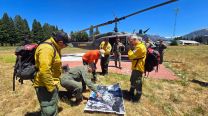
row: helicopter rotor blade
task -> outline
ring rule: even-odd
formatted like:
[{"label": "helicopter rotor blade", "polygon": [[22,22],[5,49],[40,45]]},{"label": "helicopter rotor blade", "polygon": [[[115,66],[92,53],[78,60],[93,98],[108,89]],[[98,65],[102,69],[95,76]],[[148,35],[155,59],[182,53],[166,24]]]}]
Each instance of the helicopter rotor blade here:
[{"label": "helicopter rotor blade", "polygon": [[[108,21],[104,23],[93,26],[93,28],[95,28],[103,26],[117,22],[118,22],[127,18],[134,15],[147,11],[161,6],[174,2],[179,1],[177,0],[170,0],[165,2],[149,7],[144,9],[133,13],[122,17],[118,18],[117,17],[113,20]],[[91,28],[87,28],[85,29],[84,29],[78,32],[83,32],[88,30]]]},{"label": "helicopter rotor blade", "polygon": [[170,0],[168,1],[167,1],[163,3],[158,4],[144,9],[133,13],[126,16],[124,16],[118,19],[118,21],[122,20],[129,17],[143,12],[156,8],[170,3],[178,1],[179,0]]},{"label": "helicopter rotor blade", "polygon": [[150,28],[146,29],[144,32],[143,30],[144,35]]}]

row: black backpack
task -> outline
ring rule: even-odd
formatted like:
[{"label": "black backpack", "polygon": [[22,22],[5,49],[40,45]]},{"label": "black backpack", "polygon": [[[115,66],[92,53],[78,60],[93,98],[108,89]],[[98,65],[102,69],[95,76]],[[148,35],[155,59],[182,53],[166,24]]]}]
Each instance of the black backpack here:
[{"label": "black backpack", "polygon": [[160,59],[160,55],[158,51],[151,48],[148,48],[147,51],[145,63],[145,75],[147,71],[148,73],[154,70],[154,68],[157,73],[158,71],[158,67]]},{"label": "black backpack", "polygon": [[[15,67],[14,65],[13,82],[13,91],[15,91],[15,80],[17,80],[18,78],[18,80],[22,85],[24,80],[29,80],[33,81],[35,75],[38,70],[35,66],[35,61],[34,57],[35,51],[39,44],[27,44],[23,46],[21,46],[16,48],[15,52],[16,58]],[[53,60],[55,60],[56,54],[56,49],[52,43],[47,42],[43,42],[40,44],[48,44],[52,46],[54,50],[54,55]]]}]

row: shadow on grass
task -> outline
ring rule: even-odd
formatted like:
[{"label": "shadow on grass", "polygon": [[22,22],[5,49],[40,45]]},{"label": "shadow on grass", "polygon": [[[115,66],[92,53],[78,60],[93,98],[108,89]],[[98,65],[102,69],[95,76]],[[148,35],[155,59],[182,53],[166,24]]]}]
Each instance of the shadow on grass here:
[{"label": "shadow on grass", "polygon": [[124,116],[124,114],[118,114],[110,112],[104,112],[92,111],[84,111],[84,113],[93,114],[104,114],[108,115],[112,114],[110,115],[115,114],[117,116]]},{"label": "shadow on grass", "polygon": [[68,99],[72,98],[72,93],[68,91],[59,91],[58,95],[61,101],[63,99]]},{"label": "shadow on grass", "polygon": [[191,79],[191,82],[199,84],[199,85],[204,87],[208,87],[208,82],[205,82],[193,79],[192,81]]},{"label": "shadow on grass", "polygon": [[[41,116],[41,111],[37,111],[33,112],[28,112],[24,115],[27,116]],[[64,98],[69,97],[70,93],[69,95],[67,91],[59,91],[59,97],[63,99]],[[58,112],[60,112],[64,109],[62,107],[58,107]]]},{"label": "shadow on grass", "polygon": [[37,112],[28,112],[24,115],[27,116],[40,116],[41,114],[41,112],[39,111],[35,111]]},{"label": "shadow on grass", "polygon": [[[81,102],[84,102],[84,100],[88,100],[88,98],[84,96],[83,95],[83,100],[79,102],[76,102],[75,98],[72,94],[72,92],[66,91],[59,91],[59,97],[60,101],[61,101],[71,106],[77,106],[81,104]],[[91,90],[86,90],[84,91],[83,92],[83,93],[88,92]]]},{"label": "shadow on grass", "polygon": [[[28,112],[24,115],[27,116],[41,116],[41,111],[37,111],[33,112]],[[62,107],[58,107],[58,113],[62,111],[64,109]]]},{"label": "shadow on grass", "polygon": [[123,98],[124,99],[130,101],[131,100],[130,95],[128,90],[122,90]]},{"label": "shadow on grass", "polygon": [[73,98],[72,93],[73,92],[65,91],[59,91],[59,97],[60,101],[61,101],[71,106],[75,106],[76,104],[72,102],[74,101],[70,100]]}]

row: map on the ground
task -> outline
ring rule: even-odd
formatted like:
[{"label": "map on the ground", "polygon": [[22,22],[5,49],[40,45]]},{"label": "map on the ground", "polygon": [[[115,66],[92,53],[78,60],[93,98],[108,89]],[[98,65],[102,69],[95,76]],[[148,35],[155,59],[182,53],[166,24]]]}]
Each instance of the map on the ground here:
[{"label": "map on the ground", "polygon": [[98,98],[97,99],[96,94],[95,92],[91,92],[90,98],[89,99],[87,103],[85,109],[84,107],[84,111],[97,112],[104,112],[120,114],[125,114],[125,111],[123,97],[121,89],[119,84],[118,83],[113,85],[107,86],[98,86],[98,92],[102,94],[102,97]]}]

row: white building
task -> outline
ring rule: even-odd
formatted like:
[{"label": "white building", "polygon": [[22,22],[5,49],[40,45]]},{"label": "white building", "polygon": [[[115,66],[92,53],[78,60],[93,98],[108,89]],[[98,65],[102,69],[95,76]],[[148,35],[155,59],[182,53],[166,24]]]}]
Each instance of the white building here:
[{"label": "white building", "polygon": [[196,41],[188,40],[177,40],[177,43],[183,45],[199,45],[200,43]]}]

